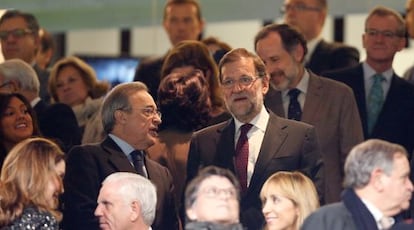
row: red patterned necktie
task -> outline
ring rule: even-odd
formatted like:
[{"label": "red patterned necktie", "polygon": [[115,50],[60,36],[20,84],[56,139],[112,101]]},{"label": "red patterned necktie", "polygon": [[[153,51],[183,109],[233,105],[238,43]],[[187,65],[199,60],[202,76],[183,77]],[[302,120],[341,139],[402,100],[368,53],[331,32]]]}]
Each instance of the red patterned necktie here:
[{"label": "red patterned necktie", "polygon": [[247,188],[247,168],[249,153],[249,145],[247,135],[248,131],[254,126],[251,124],[243,124],[240,128],[240,135],[236,145],[235,154],[236,152],[235,160],[236,168],[240,183],[242,191],[244,192]]}]

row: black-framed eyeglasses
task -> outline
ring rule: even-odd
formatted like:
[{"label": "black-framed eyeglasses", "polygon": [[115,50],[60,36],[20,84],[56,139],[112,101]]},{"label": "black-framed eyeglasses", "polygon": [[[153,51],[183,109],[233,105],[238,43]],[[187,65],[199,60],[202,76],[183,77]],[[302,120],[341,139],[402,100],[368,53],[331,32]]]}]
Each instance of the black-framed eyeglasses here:
[{"label": "black-framed eyeglasses", "polygon": [[15,30],[4,31],[0,31],[0,40],[5,40],[10,36],[8,35],[13,35],[13,37],[18,38],[20,38],[28,34],[30,34],[33,32],[29,29],[13,29]]},{"label": "black-framed eyeglasses", "polygon": [[380,35],[381,35],[386,38],[391,39],[397,37],[403,37],[400,33],[387,30],[382,31],[374,29],[366,29],[365,32],[368,36],[372,37],[376,37]]},{"label": "black-framed eyeglasses", "polygon": [[291,10],[303,12],[306,11],[313,11],[318,12],[316,11],[321,11],[321,9],[320,7],[310,6],[303,4],[295,4],[291,5],[289,4],[285,4],[287,5],[283,5],[280,9],[280,13],[283,14],[284,14],[288,11]]},{"label": "black-framed eyeglasses", "polygon": [[237,84],[242,86],[246,88],[251,86],[256,80],[260,78],[261,77],[254,77],[245,75],[241,77],[237,80],[231,78],[227,78],[223,80],[222,79],[221,86],[227,89],[232,89]]}]

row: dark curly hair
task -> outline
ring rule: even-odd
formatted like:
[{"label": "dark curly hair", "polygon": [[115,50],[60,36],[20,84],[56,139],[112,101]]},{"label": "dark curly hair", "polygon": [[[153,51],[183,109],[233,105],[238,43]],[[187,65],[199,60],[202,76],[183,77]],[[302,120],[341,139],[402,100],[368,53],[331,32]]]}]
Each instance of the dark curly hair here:
[{"label": "dark curly hair", "polygon": [[158,105],[160,110],[163,115],[161,124],[159,128],[163,130],[167,128],[187,132],[196,130],[202,127],[210,119],[211,103],[209,95],[208,85],[201,70],[196,70],[188,74],[184,75],[179,73],[170,74],[163,78],[158,89]]}]

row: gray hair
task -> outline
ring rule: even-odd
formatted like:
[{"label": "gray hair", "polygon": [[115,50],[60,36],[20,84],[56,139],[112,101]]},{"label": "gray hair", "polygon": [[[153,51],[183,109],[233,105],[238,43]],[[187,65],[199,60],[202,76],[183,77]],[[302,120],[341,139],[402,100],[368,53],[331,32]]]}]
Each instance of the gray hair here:
[{"label": "gray hair", "polygon": [[28,64],[22,60],[18,59],[11,59],[7,60],[0,64],[0,75],[2,75],[5,81],[15,81],[19,83],[20,87],[24,90],[31,91],[29,92],[34,92],[38,95],[39,94],[40,86],[39,80],[37,75],[33,68]]},{"label": "gray hair", "polygon": [[391,174],[393,169],[394,155],[397,154],[402,154],[407,157],[407,152],[401,145],[395,144],[382,140],[375,139],[371,139],[364,142],[355,146],[351,151],[346,160],[344,169],[345,171],[344,188],[362,188],[368,184],[373,170],[378,169],[382,169],[387,175]]},{"label": "gray hair", "polygon": [[120,110],[131,112],[132,110],[132,106],[129,100],[130,95],[139,91],[144,91],[148,92],[148,88],[144,83],[140,82],[129,82],[127,83],[119,84],[112,89],[105,98],[103,104],[101,112],[103,128],[106,133],[110,133],[112,131],[115,124],[115,116],[114,118],[115,111]]},{"label": "gray hair", "polygon": [[134,201],[138,202],[140,206],[141,214],[146,225],[151,226],[155,218],[157,198],[156,189],[155,185],[150,181],[142,176],[134,173],[124,172],[117,172],[109,175],[102,183],[102,185],[109,183],[115,183],[118,185],[117,188],[118,194],[121,195],[125,202],[128,204]]}]

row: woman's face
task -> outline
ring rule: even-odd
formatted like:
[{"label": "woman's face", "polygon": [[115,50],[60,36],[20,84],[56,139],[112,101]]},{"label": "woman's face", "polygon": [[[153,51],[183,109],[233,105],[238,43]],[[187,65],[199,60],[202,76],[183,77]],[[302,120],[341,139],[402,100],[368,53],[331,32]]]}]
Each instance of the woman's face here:
[{"label": "woman's face", "polygon": [[1,127],[3,134],[4,138],[3,142],[7,145],[6,143],[10,143],[11,146],[33,135],[33,121],[28,109],[24,103],[20,99],[16,97],[12,97],[4,113],[0,115],[1,117]]},{"label": "woman's face", "polygon": [[295,224],[299,214],[299,210],[291,200],[281,195],[281,192],[276,189],[272,188],[273,189],[269,190],[264,198],[262,211],[264,215],[266,221],[266,225],[268,230],[293,230],[297,228]]},{"label": "woman's face", "polygon": [[50,180],[49,180],[47,188],[45,192],[46,194],[46,198],[49,203],[50,207],[55,208],[57,208],[59,201],[59,195],[63,193],[63,186],[62,182],[65,172],[65,163],[63,159],[56,164],[55,168],[56,174],[51,176]]},{"label": "woman's face", "polygon": [[85,83],[78,69],[74,67],[69,65],[64,67],[59,71],[57,75],[56,88],[56,92],[59,102],[66,104],[70,106],[73,106],[84,103],[84,102],[88,96],[88,88]]}]

